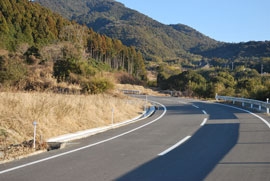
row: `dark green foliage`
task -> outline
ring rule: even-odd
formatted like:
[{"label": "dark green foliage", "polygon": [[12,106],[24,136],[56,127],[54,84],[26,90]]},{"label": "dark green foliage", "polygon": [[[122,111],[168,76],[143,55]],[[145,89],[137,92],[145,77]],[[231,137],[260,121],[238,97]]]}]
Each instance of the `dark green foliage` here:
[{"label": "dark green foliage", "polygon": [[208,49],[199,51],[194,51],[194,53],[197,53],[209,58],[218,57],[218,58],[229,59],[234,59],[244,57],[270,57],[270,41],[260,41],[258,42],[252,41],[248,42],[242,43],[223,43],[222,45],[215,48]]},{"label": "dark green foliage", "polygon": [[25,57],[26,55],[26,60],[28,64],[33,64],[37,62],[35,62],[36,58],[41,58],[41,55],[38,48],[34,46],[30,47],[24,54]]},{"label": "dark green foliage", "polygon": [[[203,56],[208,58],[210,65],[223,67],[227,66],[237,59],[245,59],[235,63],[235,67],[237,65],[248,64],[248,67],[260,71],[261,62],[257,62],[253,63],[255,57],[270,57],[270,41],[261,42],[231,43],[218,42],[189,27],[181,24],[171,25],[165,25],[154,20],[138,12],[125,7],[123,4],[110,0],[79,0],[75,1],[71,0],[36,0],[41,4],[61,14],[65,17],[76,21],[81,24],[85,24],[100,33],[105,34],[110,37],[120,39],[124,44],[129,46],[132,45],[142,52],[144,59],[156,61],[161,58],[165,61],[174,59],[177,60],[182,60],[174,64],[179,65],[180,63],[183,67],[191,69],[198,67],[198,57],[200,62]],[[270,66],[265,66],[265,71],[270,73]],[[181,6],[179,10],[181,11]]]},{"label": "dark green foliage", "polygon": [[82,74],[82,72],[79,65],[76,61],[77,60],[72,59],[68,59],[66,60],[57,60],[54,65],[54,75],[57,79],[59,81],[68,81],[71,73],[78,74]]},{"label": "dark green foliage", "polygon": [[154,60],[156,56],[158,56],[167,59],[178,57],[192,57],[187,53],[191,48],[200,47],[203,49],[217,47],[218,42],[205,36],[197,31],[187,26],[181,24],[175,25],[165,25],[154,20],[134,10],[127,8],[122,4],[111,0],[79,0],[75,1],[71,0],[36,0],[41,4],[61,14],[65,17],[76,21],[81,24],[85,24],[101,34],[105,34],[110,37],[120,39],[125,45],[134,46],[141,51],[146,59]]},{"label": "dark green foliage", "polygon": [[96,64],[95,68],[91,62],[96,62],[94,61],[88,61],[90,62],[89,63],[85,61],[79,61],[75,59],[69,58],[67,59],[63,59],[57,60],[54,64],[53,70],[54,72],[54,76],[59,82],[64,81],[72,83],[76,83],[80,84],[81,83],[80,79],[83,77],[85,79],[90,78],[95,75],[98,71],[104,70],[102,66],[97,66]]},{"label": "dark green foliage", "polygon": [[[27,73],[27,69],[23,62],[18,59],[15,57],[6,57],[0,56],[0,86],[2,83],[2,86],[7,87],[15,86],[19,86],[20,82],[22,82],[25,78]],[[12,61],[9,60],[13,59],[12,60]]]},{"label": "dark green foliage", "polygon": [[63,22],[62,25],[70,23],[66,20],[64,20],[61,16],[57,15],[46,9],[41,7],[39,4],[30,2],[27,0],[0,0],[0,7],[1,10],[0,15],[0,23],[1,21],[0,36],[1,38],[0,47],[9,49],[10,50],[15,50],[18,44],[23,43],[27,43],[30,45],[44,45],[49,43],[58,39],[58,34],[61,30],[61,26],[56,27],[57,22]]},{"label": "dark green foliage", "polygon": [[166,81],[170,88],[171,89],[183,92],[186,92],[186,95],[191,96],[201,96],[205,94],[204,92],[206,91],[206,81],[204,77],[194,71],[186,71],[178,75],[172,76],[168,79]]},{"label": "dark green foliage", "polygon": [[[114,71],[121,70],[126,72],[141,80],[147,81],[146,72],[144,64],[144,60],[139,52],[133,47],[128,47],[122,44],[121,40],[112,39],[106,36],[101,35],[86,27],[67,20],[34,2],[30,2],[27,0],[2,0],[0,3],[0,20],[1,24],[0,29],[0,38],[1,36],[0,48],[6,49],[14,51],[23,44],[24,45],[20,52],[23,52],[25,61],[29,66],[29,68],[43,64],[46,62],[53,62],[53,76],[60,82],[62,81],[79,84],[83,81],[89,79],[98,72],[103,71]],[[1,69],[1,83],[9,81],[13,83],[25,76],[24,67],[20,70],[15,66],[27,66],[22,61],[17,65],[13,62],[6,63],[11,67]],[[46,58],[42,57],[40,50],[46,45],[51,45],[50,52],[43,52],[43,56],[46,55]],[[56,51],[58,44],[62,46],[60,51]],[[29,47],[25,52],[25,47]],[[62,52],[57,54],[53,52]],[[7,61],[11,61],[9,58]]]},{"label": "dark green foliage", "polygon": [[214,68],[205,70],[189,71],[185,71],[177,75],[173,75],[166,78],[164,75],[164,71],[160,72],[158,76],[158,86],[162,89],[168,89],[172,90],[181,91],[183,95],[188,96],[193,96],[209,98],[213,98],[216,93],[220,95],[232,96],[248,98],[256,99],[265,101],[270,95],[270,76],[266,74],[261,76],[256,70],[252,69],[247,69],[241,66],[235,68],[233,71],[225,68]]},{"label": "dark green foliage", "polygon": [[37,47],[33,46],[29,48],[24,54],[24,55],[28,57],[32,55],[33,56],[34,56],[38,58],[42,57],[41,56],[39,52],[39,49]]}]

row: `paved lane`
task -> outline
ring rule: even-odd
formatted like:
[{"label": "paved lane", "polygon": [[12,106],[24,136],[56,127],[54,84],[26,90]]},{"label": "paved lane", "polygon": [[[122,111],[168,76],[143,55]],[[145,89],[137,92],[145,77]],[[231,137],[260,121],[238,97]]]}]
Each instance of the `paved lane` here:
[{"label": "paved lane", "polygon": [[[231,180],[244,180],[240,178],[247,178],[245,180],[270,178],[269,167],[270,157],[268,156],[270,131],[268,127],[257,118],[247,113],[234,109],[210,103],[200,102],[188,99],[148,97],[149,99],[160,102],[166,106],[167,112],[162,118],[158,119],[165,111],[162,107],[151,117],[145,120],[123,127],[70,143],[65,149],[53,151],[11,163],[0,165],[0,172],[12,168],[38,160],[61,154],[64,155],[58,157],[8,172],[0,174],[0,180],[96,180]],[[248,176],[243,177],[243,173],[247,171],[253,171]],[[174,147],[178,143],[189,136],[191,137],[180,144]],[[170,148],[174,148],[165,153]]]}]

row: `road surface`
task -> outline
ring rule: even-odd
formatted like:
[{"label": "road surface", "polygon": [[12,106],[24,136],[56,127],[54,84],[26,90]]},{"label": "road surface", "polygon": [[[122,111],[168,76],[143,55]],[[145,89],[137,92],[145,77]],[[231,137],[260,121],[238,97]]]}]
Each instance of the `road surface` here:
[{"label": "road surface", "polygon": [[152,100],[162,104],[153,116],[144,120],[83,139],[68,143],[64,149],[52,151],[13,162],[0,165],[0,181],[33,180],[46,181],[51,180],[68,181],[125,180],[156,180],[196,180],[241,180],[245,181],[252,180],[270,180],[270,128],[261,119],[267,115],[259,115],[259,118],[243,110],[209,102],[203,102],[196,100],[168,97],[152,97],[148,96],[148,100]]}]

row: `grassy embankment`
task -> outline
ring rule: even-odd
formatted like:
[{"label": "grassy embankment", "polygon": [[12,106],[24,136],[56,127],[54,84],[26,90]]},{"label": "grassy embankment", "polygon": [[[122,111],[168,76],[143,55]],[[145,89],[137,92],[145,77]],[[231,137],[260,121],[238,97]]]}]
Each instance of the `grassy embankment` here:
[{"label": "grassy embankment", "polygon": [[[33,121],[37,121],[37,141],[40,142],[52,137],[64,134],[83,130],[107,125],[111,124],[112,108],[114,109],[114,121],[119,122],[124,121],[137,116],[142,113],[145,102],[118,94],[113,95],[109,94],[97,95],[67,95],[48,93],[23,93],[19,92],[15,93],[9,92],[1,92],[0,95],[0,142],[1,140],[0,149],[6,148],[11,144],[18,144],[33,139]],[[23,152],[9,150],[13,152],[13,157],[17,157],[26,153],[22,153],[30,150],[25,148]],[[6,150],[5,158],[1,159],[6,159],[9,157],[8,150]]]}]

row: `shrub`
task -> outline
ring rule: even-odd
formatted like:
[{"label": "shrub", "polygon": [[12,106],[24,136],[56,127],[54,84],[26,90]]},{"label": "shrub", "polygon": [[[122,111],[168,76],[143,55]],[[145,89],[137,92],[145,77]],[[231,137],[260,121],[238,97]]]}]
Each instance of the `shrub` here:
[{"label": "shrub", "polygon": [[9,87],[10,86],[17,86],[21,80],[22,82],[27,73],[27,69],[25,65],[19,60],[15,57],[12,57],[12,61],[11,62],[11,58],[1,57],[0,58],[0,83],[1,83],[5,86]]},{"label": "shrub", "polygon": [[70,73],[81,74],[80,66],[79,65],[75,59],[70,59],[64,60],[66,59],[60,59],[60,60],[55,61],[53,69],[54,73],[53,73],[55,77],[56,77],[59,82],[68,80]]},{"label": "shrub", "polygon": [[30,47],[24,54],[25,57],[26,55],[26,62],[29,64],[34,64],[39,60],[37,59],[41,58],[41,55],[38,48],[34,46]]},{"label": "shrub", "polygon": [[89,81],[82,83],[81,88],[82,86],[82,93],[93,94],[105,93],[107,91],[113,89],[114,86],[112,82],[109,80],[105,78],[98,78],[96,77]]}]

